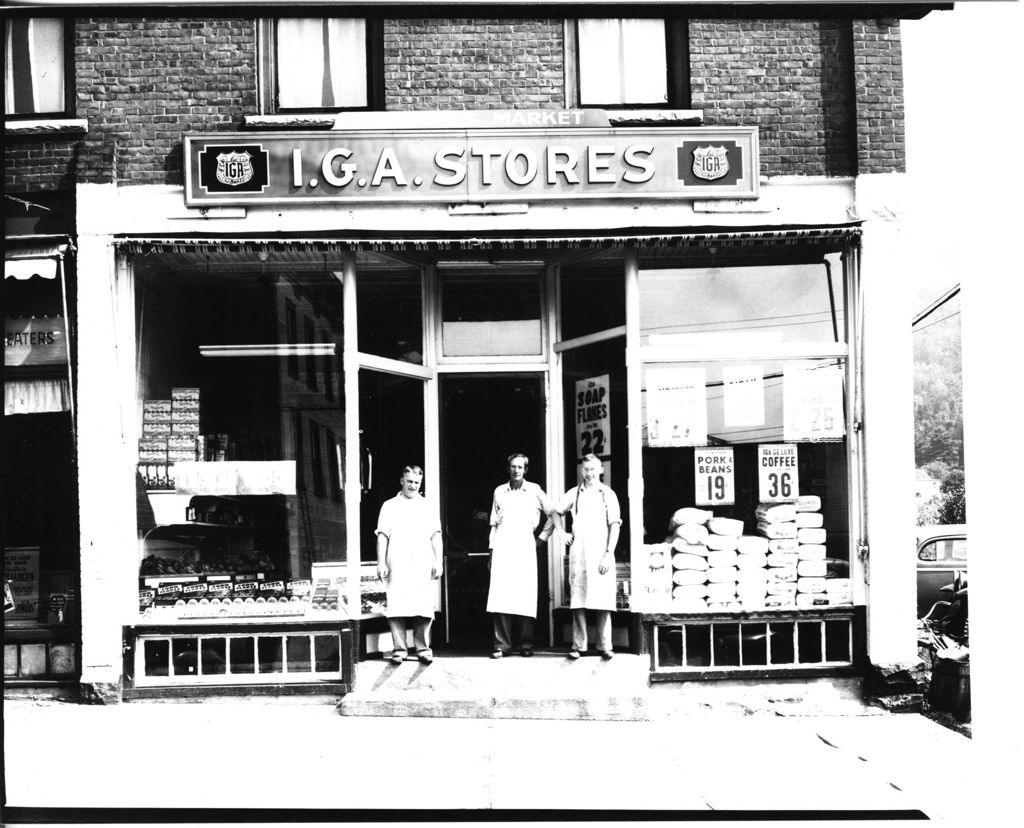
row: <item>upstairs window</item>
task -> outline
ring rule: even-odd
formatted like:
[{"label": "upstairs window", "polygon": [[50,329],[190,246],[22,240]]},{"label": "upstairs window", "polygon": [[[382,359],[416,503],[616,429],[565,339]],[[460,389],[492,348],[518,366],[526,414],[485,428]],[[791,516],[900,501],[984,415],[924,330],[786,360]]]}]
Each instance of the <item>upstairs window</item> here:
[{"label": "upstairs window", "polygon": [[269,107],[279,112],[361,110],[381,108],[382,70],[382,37],[379,23],[361,18],[296,18],[279,18],[268,22],[270,47],[268,56],[273,99]]},{"label": "upstairs window", "polygon": [[57,18],[16,18],[5,21],[5,116],[65,116],[70,110],[66,69],[65,20]]},{"label": "upstairs window", "polygon": [[688,106],[687,54],[685,21],[668,21],[661,19],[579,19],[577,23],[578,91],[580,107],[631,107]]}]

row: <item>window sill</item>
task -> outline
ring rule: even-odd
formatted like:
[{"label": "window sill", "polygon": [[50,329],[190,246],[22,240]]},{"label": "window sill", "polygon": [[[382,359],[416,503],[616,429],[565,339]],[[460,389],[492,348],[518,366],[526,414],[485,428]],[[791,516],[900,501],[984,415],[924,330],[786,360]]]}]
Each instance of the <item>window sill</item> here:
[{"label": "window sill", "polygon": [[46,120],[5,121],[5,133],[6,137],[41,135],[45,136],[62,135],[83,135],[88,133],[88,121],[84,119],[44,119]]},{"label": "window sill", "polygon": [[333,114],[290,114],[288,115],[249,115],[244,117],[244,123],[247,128],[257,130],[286,129],[333,129],[337,117]]},{"label": "window sill", "polygon": [[703,110],[659,109],[643,109],[627,110],[607,109],[607,114],[611,127],[632,126],[699,126],[703,124]]}]

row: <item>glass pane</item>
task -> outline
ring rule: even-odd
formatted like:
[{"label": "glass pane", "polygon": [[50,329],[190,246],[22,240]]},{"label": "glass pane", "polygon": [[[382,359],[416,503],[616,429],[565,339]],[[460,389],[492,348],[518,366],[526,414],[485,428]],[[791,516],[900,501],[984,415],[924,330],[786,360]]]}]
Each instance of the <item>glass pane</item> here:
[{"label": "glass pane", "polygon": [[311,645],[310,636],[306,635],[293,636],[289,635],[286,642],[287,652],[287,672],[309,672],[312,666],[311,661]]},{"label": "glass pane", "polygon": [[315,635],[314,640],[315,672],[337,672],[341,670],[340,659],[340,644],[338,635]]},{"label": "glass pane", "polygon": [[733,666],[740,666],[740,624],[713,624],[714,642],[714,667]]},{"label": "glass pane", "polygon": [[831,662],[846,662],[851,660],[849,635],[850,631],[850,622],[846,620],[825,621],[825,660]]},{"label": "glass pane", "polygon": [[64,20],[51,18],[27,18],[6,21],[5,32],[5,114],[60,113],[65,112]]},{"label": "glass pane", "polygon": [[227,659],[227,638],[207,638],[200,641],[200,651],[202,670],[203,675],[220,675],[226,673]]},{"label": "glass pane", "polygon": [[198,640],[193,638],[176,638],[171,640],[172,659],[174,675],[196,675],[198,671]]},{"label": "glass pane", "polygon": [[682,666],[683,627],[675,626],[662,626],[657,626],[658,644],[657,662],[660,667],[677,667]]},{"label": "glass pane", "polygon": [[[154,618],[176,619],[180,600],[207,599],[220,614],[247,616],[259,611],[255,598],[298,596],[314,562],[345,560],[345,506],[340,490],[345,420],[340,358],[343,318],[342,285],[319,260],[309,274],[277,274],[273,252],[264,264],[239,253],[221,261],[222,269],[208,270],[205,256],[188,260],[154,252],[135,261],[139,380],[136,503],[140,548],[140,605]],[[278,585],[266,594],[244,592],[253,581]],[[225,592],[193,593],[205,582],[225,585]],[[182,594],[169,589],[180,582]]]},{"label": "glass pane", "polygon": [[580,101],[582,105],[651,104],[665,103],[667,99],[667,65],[664,20],[628,19],[583,19],[579,21],[578,35]]},{"label": "glass pane", "polygon": [[170,642],[166,640],[143,640],[144,672],[145,676],[169,676],[169,666]]},{"label": "glass pane", "polygon": [[560,285],[561,339],[567,340],[625,325],[625,298],[624,279],[621,269],[612,272],[596,271],[589,269],[562,269]]},{"label": "glass pane", "polygon": [[442,281],[442,352],[447,357],[472,356],[519,356],[538,355],[542,354],[541,295],[541,281],[539,276],[507,276],[467,277],[447,275]]},{"label": "glass pane", "polygon": [[417,364],[423,364],[423,325],[421,280],[418,273],[362,274],[358,278],[358,348],[361,352]]},{"label": "glass pane", "polygon": [[277,21],[277,72],[278,104],[281,109],[351,108],[367,106],[366,20],[353,18],[282,18]]},{"label": "glass pane", "polygon": [[283,647],[283,636],[262,636],[257,639],[257,647],[260,673],[278,673],[283,671],[282,651]]},{"label": "glass pane", "polygon": [[819,663],[823,660],[822,643],[822,623],[817,621],[798,622],[798,646],[800,663]]},{"label": "glass pane", "polygon": [[684,629],[686,640],[686,666],[690,667],[709,666],[711,662],[711,637],[712,629],[710,625],[685,625]]},{"label": "glass pane", "polygon": [[795,662],[794,641],[794,622],[778,622],[770,624],[770,636],[771,664],[791,664]]},{"label": "glass pane", "polygon": [[254,638],[249,637],[230,639],[230,669],[232,674],[250,674],[255,672],[255,662],[254,658],[255,650]]},{"label": "glass pane", "polygon": [[[398,493],[403,470],[408,465],[424,466],[424,386],[421,380],[362,369],[359,376],[360,421],[361,441],[360,447],[361,523],[361,560],[376,561],[376,541],[375,530],[381,504]],[[421,491],[428,494],[425,486]]]},{"label": "glass pane", "polygon": [[759,347],[788,342],[814,342],[831,343],[845,341],[842,272],[838,255],[828,255],[826,264],[648,270],[640,272],[640,292],[641,336],[644,344],[718,345],[723,343],[747,345],[753,355]]},{"label": "glass pane", "polygon": [[768,629],[766,624],[742,624],[741,628],[742,638],[742,661],[744,666],[767,665],[767,649]]}]

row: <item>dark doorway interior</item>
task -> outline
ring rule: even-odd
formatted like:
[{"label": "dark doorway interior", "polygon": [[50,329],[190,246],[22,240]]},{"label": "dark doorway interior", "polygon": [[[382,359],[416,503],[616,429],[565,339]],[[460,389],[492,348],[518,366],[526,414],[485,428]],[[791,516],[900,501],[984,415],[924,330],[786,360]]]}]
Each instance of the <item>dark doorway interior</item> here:
[{"label": "dark doorway interior", "polygon": [[[525,453],[530,460],[526,478],[544,487],[546,479],[545,404],[543,374],[465,374],[440,377],[441,502],[445,547],[445,640],[449,646],[461,648],[485,648],[491,644],[491,621],[485,610],[489,582],[488,557],[489,516],[494,488],[507,480],[506,459],[513,452]],[[546,546],[538,552],[539,583],[536,640],[543,643],[548,637]]]}]

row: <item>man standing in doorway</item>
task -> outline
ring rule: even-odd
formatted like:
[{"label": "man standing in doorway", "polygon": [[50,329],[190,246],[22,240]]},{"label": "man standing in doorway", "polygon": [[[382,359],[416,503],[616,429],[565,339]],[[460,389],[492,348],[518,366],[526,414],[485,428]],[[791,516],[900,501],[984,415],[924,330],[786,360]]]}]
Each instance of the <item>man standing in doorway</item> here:
[{"label": "man standing in doorway", "polygon": [[400,493],[382,504],[377,525],[377,575],[385,584],[387,600],[386,614],[393,638],[392,663],[400,663],[406,658],[406,618],[412,618],[416,653],[420,663],[430,663],[433,657],[430,647],[430,628],[434,617],[435,592],[433,581],[440,577],[442,569],[442,537],[438,509],[420,493],[423,475],[422,468],[414,465],[403,468]]},{"label": "man standing in doorway", "polygon": [[544,492],[539,486],[525,479],[529,461],[525,455],[517,453],[509,456],[506,463],[510,482],[497,487],[494,492],[490,517],[490,583],[486,610],[492,614],[494,638],[493,658],[501,658],[513,649],[513,628],[518,622],[520,654],[527,657],[533,655],[533,629],[536,616],[538,591],[537,548],[544,540],[533,535],[543,515],[549,515],[551,510]]}]

